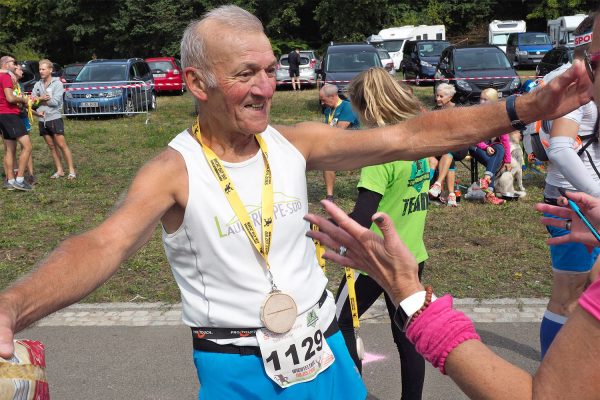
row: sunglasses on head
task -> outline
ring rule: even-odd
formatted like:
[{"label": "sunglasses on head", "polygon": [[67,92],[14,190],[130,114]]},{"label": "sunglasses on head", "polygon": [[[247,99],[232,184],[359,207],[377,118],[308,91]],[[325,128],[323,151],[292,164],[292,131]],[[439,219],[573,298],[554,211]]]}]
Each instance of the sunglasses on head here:
[{"label": "sunglasses on head", "polygon": [[595,78],[595,70],[597,66],[600,59],[600,51],[589,54],[586,49],[584,59],[587,72],[591,81],[594,82]]}]

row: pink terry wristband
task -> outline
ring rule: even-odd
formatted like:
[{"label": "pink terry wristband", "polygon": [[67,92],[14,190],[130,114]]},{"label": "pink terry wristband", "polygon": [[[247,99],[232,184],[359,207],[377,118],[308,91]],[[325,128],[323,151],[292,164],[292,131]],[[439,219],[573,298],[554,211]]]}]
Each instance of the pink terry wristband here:
[{"label": "pink terry wristband", "polygon": [[430,304],[409,326],[406,333],[407,338],[414,344],[417,351],[435,367],[445,374],[445,362],[450,352],[460,344],[470,339],[481,340],[479,336],[476,332],[472,321],[463,313],[452,309],[452,297],[449,295],[445,295]]},{"label": "pink terry wristband", "polygon": [[590,285],[580,297],[579,301],[579,305],[586,311],[598,320],[600,320],[600,279],[598,279]]}]

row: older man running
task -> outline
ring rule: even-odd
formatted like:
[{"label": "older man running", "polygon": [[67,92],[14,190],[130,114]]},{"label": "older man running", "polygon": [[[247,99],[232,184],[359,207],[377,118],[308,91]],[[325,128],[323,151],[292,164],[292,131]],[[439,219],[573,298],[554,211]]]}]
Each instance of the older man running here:
[{"label": "older man running", "polygon": [[304,235],[309,225],[303,218],[308,209],[305,169],[344,170],[401,159],[412,160],[461,148],[513,129],[512,124],[555,118],[589,101],[590,81],[580,63],[535,94],[524,96],[512,102],[428,113],[401,124],[362,131],[345,131],[318,122],[276,127],[269,125],[269,113],[275,86],[276,59],[259,19],[236,6],[221,6],[188,26],[182,40],[181,51],[187,87],[199,105],[197,119],[137,174],[122,205],[97,228],[64,241],[36,270],[0,294],[0,356],[11,356],[13,334],[50,313],[82,299],[116,272],[121,263],[147,242],[160,221],[166,254],[181,291],[184,323],[192,328],[195,361],[201,385],[199,398],[256,399],[365,399],[366,390],[354,368],[334,320],[335,306],[331,293],[326,290],[327,279],[317,263],[313,242]]}]

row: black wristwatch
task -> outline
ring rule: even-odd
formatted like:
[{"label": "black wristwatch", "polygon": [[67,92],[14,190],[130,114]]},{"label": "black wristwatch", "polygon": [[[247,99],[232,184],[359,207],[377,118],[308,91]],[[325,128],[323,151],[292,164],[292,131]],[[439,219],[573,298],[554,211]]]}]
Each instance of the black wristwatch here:
[{"label": "black wristwatch", "polygon": [[515,108],[515,104],[517,95],[510,95],[506,100],[506,110],[512,126],[515,129],[521,131],[525,129],[527,125],[520,120],[518,116]]},{"label": "black wristwatch", "polygon": [[404,331],[413,315],[422,307],[425,301],[426,291],[422,290],[411,295],[405,299],[401,301],[397,308],[393,318],[394,322],[398,328]]}]

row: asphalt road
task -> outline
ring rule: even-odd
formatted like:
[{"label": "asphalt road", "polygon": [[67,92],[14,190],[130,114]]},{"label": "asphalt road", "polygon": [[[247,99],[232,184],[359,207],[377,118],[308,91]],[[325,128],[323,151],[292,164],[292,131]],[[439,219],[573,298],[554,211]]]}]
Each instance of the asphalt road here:
[{"label": "asphalt road", "polygon": [[[46,346],[47,368],[51,398],[58,400],[133,399],[156,400],[195,399],[199,388],[191,356],[192,352],[190,330],[183,326],[158,326],[136,327],[121,326],[105,327],[62,327],[35,327],[21,332],[17,337],[41,340]],[[400,399],[400,374],[399,359],[393,342],[388,323],[372,323],[361,325],[361,334],[366,346],[367,356],[362,375],[370,392],[370,399]],[[485,343],[505,358],[530,372],[535,371],[539,362],[539,323],[477,323],[477,329]],[[467,399],[451,380],[428,365],[423,398],[430,400]]]}]

